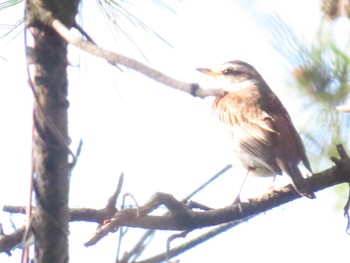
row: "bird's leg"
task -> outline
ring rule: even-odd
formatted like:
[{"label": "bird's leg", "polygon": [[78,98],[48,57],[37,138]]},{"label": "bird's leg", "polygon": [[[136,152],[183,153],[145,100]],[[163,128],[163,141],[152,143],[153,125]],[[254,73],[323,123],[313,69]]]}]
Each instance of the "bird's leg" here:
[{"label": "bird's leg", "polygon": [[243,188],[248,176],[250,171],[248,170],[240,187],[238,194],[235,199],[234,198],[233,204],[237,204],[241,203],[240,195],[242,191]]},{"label": "bird's leg", "polygon": [[275,187],[274,186],[277,176],[277,173],[273,178],[272,183],[273,184],[269,187],[268,192],[274,192],[275,191]]}]

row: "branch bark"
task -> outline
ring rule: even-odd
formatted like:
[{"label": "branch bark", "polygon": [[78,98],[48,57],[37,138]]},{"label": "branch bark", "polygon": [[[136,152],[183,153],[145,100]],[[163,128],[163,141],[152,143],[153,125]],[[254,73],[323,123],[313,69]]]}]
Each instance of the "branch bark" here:
[{"label": "branch bark", "polygon": [[[294,189],[291,184],[277,190],[265,194],[257,198],[250,199],[240,204],[217,209],[213,209],[206,211],[192,211],[185,203],[178,201],[172,196],[167,194],[157,193],[144,205],[137,208],[129,208],[118,211],[113,214],[106,215],[106,209],[70,209],[71,222],[78,221],[95,222],[101,224],[104,220],[108,218],[107,223],[103,224],[99,230],[94,235],[87,245],[91,245],[97,242],[112,231],[115,231],[118,227],[123,226],[151,229],[168,230],[185,230],[189,231],[200,228],[224,224],[225,223],[233,222],[237,225],[247,219],[269,210],[297,199],[302,198]],[[339,184],[350,182],[350,160],[342,148],[338,146],[338,151],[343,159],[338,159],[332,158],[336,165],[328,169],[314,175],[307,179],[313,191],[317,192],[329,187]],[[160,205],[165,205],[171,213],[160,217],[149,214],[154,210],[157,209]],[[3,211],[12,212],[25,212],[24,207],[12,207],[6,206]]]},{"label": "branch bark", "polygon": [[224,91],[216,89],[202,89],[198,84],[192,83],[188,83],[177,80],[138,61],[116,53],[109,51],[97,46],[96,44],[85,40],[79,37],[73,35],[65,25],[58,19],[54,19],[50,22],[53,29],[64,39],[69,43],[84,51],[88,53],[106,60],[107,61],[112,64],[118,64],[134,70],[154,80],[164,84],[168,86],[190,94],[194,96],[203,98],[209,96],[222,96]]},{"label": "branch bark", "polygon": [[[188,230],[217,225],[233,221],[245,219],[300,198],[302,197],[293,189],[292,185],[288,185],[278,190],[264,194],[263,196],[256,198],[250,199],[237,205],[197,212],[185,208],[176,202],[172,196],[164,194],[156,194],[147,204],[136,209],[127,209],[120,211],[113,217],[120,225],[132,227],[137,227],[149,229],[172,230]],[[336,166],[316,174],[307,179],[312,190],[316,192],[338,184],[350,182],[350,161],[347,157],[336,161]],[[149,212],[157,208],[161,204],[165,205],[172,213],[167,216],[156,216],[148,215]],[[119,221],[124,216],[129,219],[126,221]],[[125,212],[125,216],[120,214]],[[143,213],[148,213],[144,217]],[[82,218],[79,212],[79,218]]]}]

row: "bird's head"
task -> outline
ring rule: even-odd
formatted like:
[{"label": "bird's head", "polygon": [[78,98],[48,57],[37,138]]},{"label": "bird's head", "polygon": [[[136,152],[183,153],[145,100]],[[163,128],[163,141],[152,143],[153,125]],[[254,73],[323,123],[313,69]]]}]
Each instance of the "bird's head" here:
[{"label": "bird's head", "polygon": [[217,69],[197,68],[197,70],[207,75],[215,77],[220,83],[220,88],[221,88],[227,91],[236,91],[249,86],[254,85],[261,79],[260,74],[256,71],[254,67],[247,63],[239,60],[233,60],[235,61],[230,61],[223,64]]}]

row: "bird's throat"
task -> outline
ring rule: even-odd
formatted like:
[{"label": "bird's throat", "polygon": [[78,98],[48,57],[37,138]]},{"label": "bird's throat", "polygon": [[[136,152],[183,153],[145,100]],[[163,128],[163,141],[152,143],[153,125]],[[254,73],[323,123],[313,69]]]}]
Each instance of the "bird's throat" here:
[{"label": "bird's throat", "polygon": [[257,85],[257,81],[256,80],[248,79],[249,80],[244,80],[240,82],[234,82],[226,83],[226,85],[224,85],[224,91],[231,92],[236,92],[243,89],[252,87]]}]

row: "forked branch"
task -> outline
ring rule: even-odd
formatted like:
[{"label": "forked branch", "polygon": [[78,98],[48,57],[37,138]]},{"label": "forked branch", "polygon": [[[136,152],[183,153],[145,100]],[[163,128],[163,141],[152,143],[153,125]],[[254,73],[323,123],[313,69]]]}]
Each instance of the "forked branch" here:
[{"label": "forked branch", "polygon": [[[108,217],[105,209],[71,209],[71,221],[81,221],[102,223],[101,227],[87,243],[86,245],[90,245],[94,244],[109,233],[115,231],[118,227],[123,226],[142,228],[149,229],[188,231],[200,228],[224,224],[225,223],[244,220],[276,207],[302,197],[293,189],[292,185],[288,185],[279,189],[259,197],[250,199],[237,205],[228,206],[223,208],[200,211],[194,210],[184,202],[176,200],[172,195],[160,193],[155,194],[147,203],[137,208],[127,208],[122,210],[112,209],[108,209]],[[337,146],[341,159],[331,158],[336,162],[335,166],[314,175],[307,179],[314,192],[316,192],[338,184],[350,182],[350,160],[341,146]],[[163,204],[170,212],[169,214],[162,216],[151,215],[151,213]],[[14,213],[18,212],[25,213],[24,207],[5,206],[3,211]],[[2,235],[0,239],[0,247],[4,253],[12,248],[5,247],[3,242],[6,242],[6,236]],[[345,207],[347,212],[349,207]]]}]

